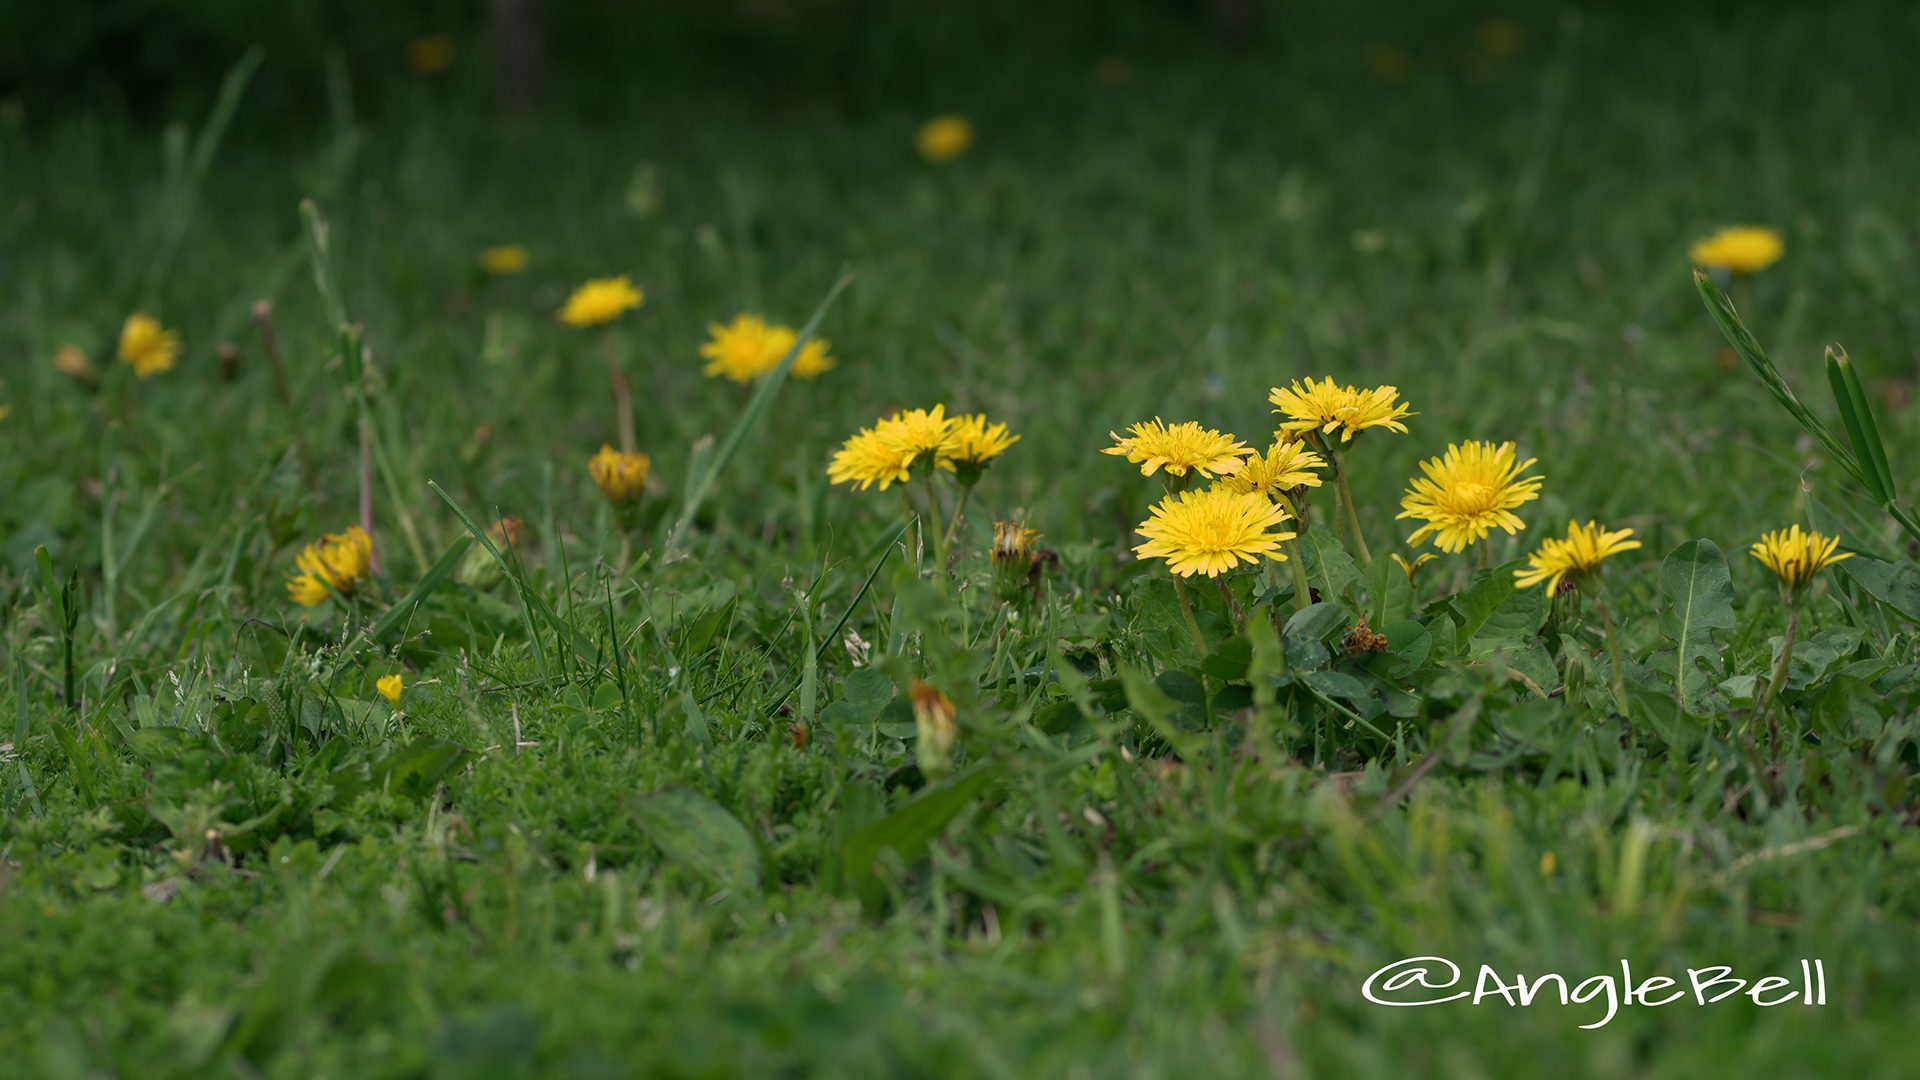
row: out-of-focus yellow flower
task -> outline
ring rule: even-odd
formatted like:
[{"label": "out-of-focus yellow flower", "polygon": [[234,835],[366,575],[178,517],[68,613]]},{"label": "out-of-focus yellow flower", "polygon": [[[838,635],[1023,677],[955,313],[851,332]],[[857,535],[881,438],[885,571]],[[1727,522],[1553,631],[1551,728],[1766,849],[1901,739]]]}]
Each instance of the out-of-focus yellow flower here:
[{"label": "out-of-focus yellow flower", "polygon": [[447,35],[435,33],[417,37],[407,43],[403,50],[403,59],[409,70],[419,75],[430,75],[443,72],[451,67],[457,55],[457,48]]},{"label": "out-of-focus yellow flower", "polygon": [[921,125],[916,135],[916,146],[921,156],[930,163],[944,163],[957,157],[969,150],[974,138],[974,127],[967,118],[956,114],[947,114],[932,118]]},{"label": "out-of-focus yellow flower", "polygon": [[529,260],[529,252],[525,246],[518,244],[503,244],[484,248],[479,254],[478,261],[481,268],[487,273],[497,275],[509,275],[518,273],[525,269]]},{"label": "out-of-focus yellow flower", "polygon": [[141,312],[129,316],[124,323],[119,343],[119,357],[130,366],[137,377],[144,380],[171,370],[175,367],[180,350],[178,333],[167,329],[156,319]]},{"label": "out-of-focus yellow flower", "polygon": [[1273,411],[1287,417],[1279,426],[1282,432],[1333,434],[1337,429],[1344,444],[1363,431],[1376,428],[1403,434],[1408,430],[1400,419],[1411,414],[1409,404],[1398,401],[1397,387],[1386,385],[1365,389],[1337,384],[1330,376],[1318,382],[1311,378],[1293,381],[1288,388],[1272,387],[1268,398],[1276,407]]},{"label": "out-of-focus yellow flower", "polygon": [[1412,74],[1412,59],[1406,51],[1396,46],[1376,42],[1367,44],[1364,55],[1364,63],[1369,72],[1382,81],[1396,83],[1405,82]]},{"label": "out-of-focus yellow flower", "polygon": [[1810,583],[1819,571],[1832,564],[1852,557],[1852,552],[1836,552],[1841,537],[1824,535],[1816,531],[1805,532],[1796,524],[1786,529],[1769,532],[1751,546],[1750,554],[1761,562],[1778,577],[1784,587],[1791,593]]},{"label": "out-of-focus yellow flower", "polygon": [[1250,448],[1230,434],[1206,428],[1197,422],[1183,422],[1167,425],[1157,417],[1151,421],[1135,423],[1128,428],[1129,435],[1124,437],[1110,431],[1117,445],[1101,450],[1104,454],[1125,456],[1130,463],[1139,464],[1144,477],[1164,468],[1170,476],[1184,477],[1191,471],[1211,476],[1235,473],[1243,467],[1242,458],[1252,453]]},{"label": "out-of-focus yellow flower", "polygon": [[925,682],[915,679],[910,684],[910,698],[916,725],[916,759],[922,773],[931,780],[951,770],[953,746],[957,740],[956,707],[951,698]]},{"label": "out-of-focus yellow flower", "polygon": [[1324,459],[1296,438],[1286,438],[1275,442],[1265,454],[1256,454],[1247,458],[1240,470],[1221,479],[1222,486],[1241,493],[1257,493],[1270,499],[1276,499],[1294,488],[1321,486],[1323,482],[1317,471],[1327,466]]},{"label": "out-of-focus yellow flower", "polygon": [[559,319],[568,325],[583,327],[608,324],[628,310],[640,307],[644,302],[644,293],[632,285],[628,277],[623,276],[589,280],[574,291],[558,314]]},{"label": "out-of-focus yellow flower", "polygon": [[1519,52],[1524,42],[1524,32],[1520,25],[1511,19],[1496,17],[1482,22],[1477,29],[1476,38],[1483,53],[1492,58],[1502,60],[1510,58]]},{"label": "out-of-focus yellow flower", "polygon": [[1546,538],[1538,550],[1529,556],[1529,567],[1515,572],[1516,587],[1526,588],[1545,582],[1548,595],[1554,594],[1560,588],[1563,580],[1571,577],[1576,581],[1595,570],[1610,556],[1642,547],[1640,541],[1631,539],[1633,529],[1608,531],[1591,520],[1584,525],[1569,520],[1566,538]]},{"label": "out-of-focus yellow flower", "polygon": [[1734,274],[1750,274],[1766,268],[1781,258],[1784,252],[1784,245],[1779,233],[1769,228],[1750,226],[1737,226],[1720,229],[1694,243],[1689,249],[1689,257],[1696,265],[1724,270]]},{"label": "out-of-focus yellow flower", "polygon": [[1411,547],[1430,537],[1437,549],[1454,554],[1485,538],[1492,528],[1501,528],[1510,535],[1526,526],[1512,511],[1523,503],[1537,498],[1544,478],[1521,475],[1534,465],[1535,459],[1518,460],[1514,444],[1470,440],[1449,446],[1443,455],[1420,463],[1424,476],[1412,478],[1402,500],[1402,511],[1396,519],[1414,518],[1423,522],[1406,540]]},{"label": "out-of-focus yellow flower", "polygon": [[0,422],[3,422],[11,416],[14,410],[11,403],[0,403]]},{"label": "out-of-focus yellow flower", "polygon": [[84,350],[72,344],[64,344],[57,349],[53,358],[53,365],[56,371],[77,381],[90,383],[96,380],[97,374],[94,364]]},{"label": "out-of-focus yellow flower", "polygon": [[401,698],[404,688],[403,676],[397,673],[379,678],[376,682],[376,690],[391,706],[397,706]]},{"label": "out-of-focus yellow flower", "polygon": [[1292,532],[1271,532],[1290,518],[1285,508],[1258,494],[1233,492],[1219,485],[1200,491],[1183,491],[1171,494],[1150,509],[1150,518],[1135,530],[1148,541],[1133,549],[1140,558],[1165,558],[1171,572],[1184,578],[1199,573],[1214,578],[1243,562],[1254,564],[1262,557],[1281,562],[1286,558],[1279,550],[1281,543],[1297,536]]},{"label": "out-of-focus yellow flower", "polygon": [[624,503],[639,498],[644,490],[650,470],[650,457],[644,453],[614,450],[609,444],[603,444],[599,451],[593,455],[588,464],[589,471],[595,484],[609,500],[615,503]]},{"label": "out-of-focus yellow flower", "polygon": [[707,360],[702,373],[709,377],[721,377],[737,383],[746,383],[773,369],[783,357],[793,341],[793,332],[787,330],[783,341],[780,332],[785,329],[770,324],[758,314],[740,313],[726,324],[712,323],[708,324],[709,341],[700,346],[698,354]]},{"label": "out-of-focus yellow flower", "polygon": [[[836,360],[829,355],[830,343],[825,337],[812,336],[802,346],[789,371],[794,377],[806,380],[813,380],[836,366]],[[771,367],[776,366],[793,344],[798,335],[798,331],[783,325],[773,327],[774,339],[777,346]]]},{"label": "out-of-focus yellow flower", "polygon": [[357,524],[339,533],[324,535],[318,542],[306,546],[296,557],[297,573],[288,580],[287,587],[290,598],[303,606],[314,606],[333,594],[351,595],[371,566],[372,544],[370,535]]}]

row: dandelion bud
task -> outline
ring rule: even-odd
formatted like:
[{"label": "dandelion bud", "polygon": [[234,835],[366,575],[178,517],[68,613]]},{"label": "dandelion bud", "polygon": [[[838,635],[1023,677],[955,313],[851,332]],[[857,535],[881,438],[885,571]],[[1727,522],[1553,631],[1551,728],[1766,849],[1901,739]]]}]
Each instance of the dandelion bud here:
[{"label": "dandelion bud", "polygon": [[[486,591],[499,583],[503,576],[499,563],[483,545],[474,545],[467,550],[455,572],[455,580],[475,590]],[[507,549],[520,547],[526,532],[524,521],[518,517],[505,517],[494,522],[488,529],[488,535],[494,546],[505,557],[511,558]]]},{"label": "dandelion bud", "polygon": [[604,445],[590,460],[588,467],[594,482],[608,499],[617,504],[630,502],[639,498],[645,488],[650,468],[650,458],[644,453],[614,450],[610,445]]},{"label": "dandelion bud", "polygon": [[1017,603],[1031,594],[1030,579],[1033,566],[1035,531],[1019,523],[1010,521],[996,521],[989,556],[992,573],[992,587],[995,596],[1004,602]]},{"label": "dandelion bud", "polygon": [[89,356],[81,349],[73,344],[61,345],[53,357],[53,366],[59,373],[84,384],[93,385],[97,380],[97,372]]},{"label": "dandelion bud", "polygon": [[952,752],[957,734],[955,704],[949,697],[925,682],[914,679],[909,688],[917,732],[916,757],[921,772],[931,780],[948,773],[952,766]]}]

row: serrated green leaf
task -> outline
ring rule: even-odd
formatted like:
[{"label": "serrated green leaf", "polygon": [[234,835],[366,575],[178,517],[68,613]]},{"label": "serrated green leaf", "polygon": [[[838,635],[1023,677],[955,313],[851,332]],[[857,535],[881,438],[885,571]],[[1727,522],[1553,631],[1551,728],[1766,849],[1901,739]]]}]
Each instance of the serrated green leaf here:
[{"label": "serrated green leaf", "polygon": [[1719,681],[1701,669],[1705,661],[1718,658],[1720,650],[1713,631],[1731,631],[1735,626],[1731,575],[1722,551],[1711,540],[1697,539],[1681,544],[1663,560],[1659,589],[1666,602],[1660,618],[1661,631],[1676,648],[1674,689],[1682,713],[1697,709],[1688,699],[1700,697]]}]

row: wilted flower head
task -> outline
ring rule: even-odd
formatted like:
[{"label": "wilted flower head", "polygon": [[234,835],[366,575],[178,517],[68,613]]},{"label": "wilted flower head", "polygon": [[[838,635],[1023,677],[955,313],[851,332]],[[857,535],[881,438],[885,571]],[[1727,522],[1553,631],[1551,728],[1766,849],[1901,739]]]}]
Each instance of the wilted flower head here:
[{"label": "wilted flower head", "polygon": [[923,159],[935,164],[947,162],[961,155],[971,146],[974,136],[973,126],[967,118],[952,113],[932,118],[921,125],[916,135],[916,146]]},{"label": "wilted flower head", "polygon": [[1165,558],[1171,572],[1184,578],[1199,573],[1214,578],[1243,562],[1254,565],[1262,557],[1277,561],[1286,559],[1279,549],[1282,542],[1295,537],[1294,532],[1272,531],[1289,519],[1285,508],[1255,493],[1239,493],[1217,486],[1199,491],[1183,491],[1169,495],[1151,508],[1150,518],[1136,529],[1148,541],[1133,549],[1140,558]]},{"label": "wilted flower head", "polygon": [[1287,388],[1272,387],[1268,400],[1277,407],[1273,411],[1287,417],[1280,425],[1281,430],[1299,433],[1318,432],[1324,436],[1339,431],[1341,442],[1349,442],[1357,433],[1376,427],[1398,433],[1408,431],[1401,419],[1410,414],[1410,406],[1398,400],[1397,387],[1386,385],[1365,389],[1337,384],[1330,376],[1316,383],[1315,379],[1295,380]]},{"label": "wilted flower head", "polygon": [[1235,473],[1243,467],[1242,458],[1251,453],[1252,449],[1229,434],[1206,428],[1197,422],[1183,422],[1167,425],[1157,417],[1151,421],[1135,423],[1128,428],[1128,437],[1110,432],[1117,445],[1102,450],[1104,454],[1125,456],[1130,463],[1140,464],[1143,477],[1163,469],[1171,476],[1184,478],[1190,471],[1210,476]]},{"label": "wilted flower head", "polygon": [[1698,266],[1722,269],[1735,274],[1750,274],[1766,268],[1781,258],[1784,252],[1784,245],[1778,232],[1765,227],[1738,226],[1723,228],[1695,242],[1689,249],[1689,258]]},{"label": "wilted flower head", "polygon": [[994,593],[998,599],[1012,604],[1031,594],[1030,582],[1034,563],[1034,542],[1039,536],[1035,530],[1015,521],[995,521],[989,556]]},{"label": "wilted flower head", "polygon": [[64,344],[57,349],[53,358],[53,365],[56,371],[79,382],[92,383],[97,379],[97,372],[90,358],[84,350],[72,344]]},{"label": "wilted flower head", "polygon": [[1413,547],[1429,537],[1440,550],[1455,554],[1483,538],[1496,526],[1511,535],[1526,525],[1511,511],[1538,496],[1544,479],[1536,476],[1521,476],[1535,463],[1533,458],[1518,462],[1514,444],[1471,440],[1449,446],[1444,454],[1420,463],[1424,476],[1412,478],[1401,502],[1402,510],[1397,519],[1412,518],[1423,522],[1406,540]]},{"label": "wilted flower head", "polygon": [[1569,520],[1566,538],[1545,538],[1538,550],[1528,557],[1529,567],[1515,572],[1515,585],[1524,588],[1545,582],[1549,595],[1558,591],[1564,579],[1577,579],[1597,569],[1605,559],[1615,554],[1642,547],[1640,541],[1631,539],[1633,529],[1608,531],[1591,520],[1584,525]]},{"label": "wilted flower head", "polygon": [[625,503],[639,498],[645,488],[650,469],[650,457],[645,453],[615,450],[608,444],[604,444],[590,459],[588,465],[591,477],[596,485],[609,500],[615,503]]},{"label": "wilted flower head", "polygon": [[303,548],[296,558],[297,573],[288,579],[287,587],[290,598],[303,606],[315,606],[333,594],[351,595],[371,566],[372,544],[370,535],[359,525],[353,525],[339,533],[324,535],[320,540]]},{"label": "wilted flower head", "polygon": [[957,738],[956,707],[951,698],[927,683],[915,678],[910,685],[910,697],[916,725],[916,759],[922,773],[929,778],[937,778],[950,771],[952,764],[952,751]]},{"label": "wilted flower head", "polygon": [[1786,529],[1769,532],[1751,546],[1750,553],[1774,573],[1789,592],[1797,590],[1812,581],[1819,571],[1830,565],[1852,557],[1852,552],[1836,552],[1841,538],[1826,536],[1816,531],[1803,532],[1797,523]]},{"label": "wilted flower head", "polygon": [[506,275],[518,273],[526,267],[529,259],[528,248],[519,244],[503,244],[484,248],[479,255],[478,261],[481,268],[489,274]]},{"label": "wilted flower head", "polygon": [[582,327],[608,324],[630,309],[640,307],[644,302],[644,294],[632,285],[628,277],[623,276],[590,280],[574,290],[558,315],[560,320],[569,325]]},{"label": "wilted flower head", "polygon": [[125,319],[119,343],[119,357],[131,367],[137,377],[144,380],[171,370],[175,367],[180,348],[177,332],[167,329],[156,319],[142,313],[136,313]]}]

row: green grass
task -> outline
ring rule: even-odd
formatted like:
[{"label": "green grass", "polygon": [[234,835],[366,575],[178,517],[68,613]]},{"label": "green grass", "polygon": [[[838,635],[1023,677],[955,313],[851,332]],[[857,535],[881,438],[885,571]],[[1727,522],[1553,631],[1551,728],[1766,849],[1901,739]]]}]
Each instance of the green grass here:
[{"label": "green grass", "polygon": [[[1383,84],[1360,61],[1375,31],[1290,14],[1244,52],[1139,26],[1100,46],[934,66],[910,94],[876,76],[776,92],[696,66],[537,120],[500,122],[462,87],[366,74],[357,121],[278,124],[240,93],[230,130],[193,181],[194,111],[171,173],[158,127],[109,108],[0,119],[0,647],[0,1053],[34,1075],[984,1074],[1899,1075],[1915,1012],[1917,659],[1909,541],[1729,351],[1688,276],[1686,243],[1726,222],[1779,227],[1788,255],[1731,295],[1801,401],[1844,438],[1819,360],[1839,340],[1863,376],[1897,487],[1920,445],[1911,396],[1920,153],[1896,121],[1919,88],[1893,31],[1782,9],[1733,22],[1529,21],[1523,52],[1498,65],[1473,55],[1473,19],[1408,36],[1412,79]],[[1268,386],[1317,374],[1396,385],[1418,412],[1406,436],[1367,435],[1351,460],[1363,525],[1384,560],[1404,477],[1456,438],[1514,439],[1548,479],[1522,536],[1428,566],[1408,597],[1387,565],[1349,582],[1332,548],[1312,560],[1327,606],[1294,619],[1284,586],[1239,631],[1210,587],[1196,590],[1209,656],[1196,656],[1163,569],[1127,554],[1158,485],[1098,449],[1133,420],[1193,418],[1265,442]],[[974,493],[950,596],[904,540],[896,495],[827,488],[831,448],[890,408],[940,402],[1007,421],[1023,436]],[[1597,1031],[1598,1004],[1381,1009],[1359,995],[1370,971],[1421,954],[1514,972],[1675,974],[1712,963],[1783,976],[1823,959],[1827,1006],[1631,1007]],[[853,279],[821,321],[841,367],[777,389],[670,545],[666,534],[750,401],[698,371],[705,324],[751,308],[799,325],[846,271]],[[1646,546],[1607,564],[1629,707],[1616,708],[1596,618],[1561,637],[1532,593],[1506,595],[1512,563],[1572,516],[1636,528]],[[614,431],[599,340],[551,317],[576,282],[628,272],[648,301],[614,328],[658,485],[635,520],[599,497],[584,461]],[[1793,520],[1840,531],[1857,555],[1808,599],[1773,745],[1750,704],[1787,612],[1747,544]],[[361,417],[370,425],[381,580],[354,604],[295,609],[282,587],[299,546],[358,519]],[[984,550],[994,518],[1027,519],[1053,552],[1041,604],[1015,614],[991,598]],[[139,307],[183,330],[182,367],[140,384],[111,359],[120,319]],[[959,702],[956,773],[924,777],[906,690],[922,677]],[[268,298],[318,476],[310,488],[249,309]],[[311,263],[301,198],[327,220],[331,287],[371,358],[357,383]],[[936,169],[911,153],[916,122],[957,108],[980,130],[970,154]],[[1385,608],[1401,623],[1389,654],[1362,662],[1337,651],[1350,618]],[[498,575],[465,539],[500,512],[524,516],[530,537]],[[503,241],[532,249],[525,274],[485,281],[473,259]],[[1732,599],[1671,584],[1719,566],[1699,538],[1725,553]],[[97,389],[52,370],[68,341],[102,368]],[[1676,708],[1672,633],[1699,662]],[[1103,51],[1130,61],[1122,86],[1093,77]],[[397,712],[372,687],[395,670],[409,681]],[[240,348],[233,379],[214,360],[221,340]]]}]

